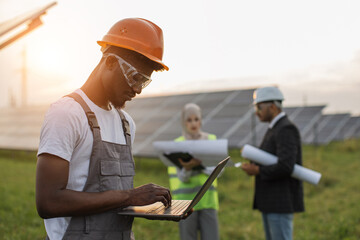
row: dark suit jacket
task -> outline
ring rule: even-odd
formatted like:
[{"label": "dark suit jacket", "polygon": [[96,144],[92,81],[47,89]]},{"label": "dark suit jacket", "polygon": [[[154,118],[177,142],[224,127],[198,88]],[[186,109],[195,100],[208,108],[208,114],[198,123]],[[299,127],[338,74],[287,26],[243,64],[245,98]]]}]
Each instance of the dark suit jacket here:
[{"label": "dark suit jacket", "polygon": [[279,163],[267,166],[260,166],[260,174],[256,176],[255,185],[254,209],[258,209],[262,212],[269,213],[287,213],[300,212],[304,211],[303,190],[302,182],[291,177],[292,172],[295,164],[302,165],[302,161],[301,138],[297,127],[285,116],[278,121],[273,127],[272,129],[268,129],[259,148],[278,157],[278,162]]}]

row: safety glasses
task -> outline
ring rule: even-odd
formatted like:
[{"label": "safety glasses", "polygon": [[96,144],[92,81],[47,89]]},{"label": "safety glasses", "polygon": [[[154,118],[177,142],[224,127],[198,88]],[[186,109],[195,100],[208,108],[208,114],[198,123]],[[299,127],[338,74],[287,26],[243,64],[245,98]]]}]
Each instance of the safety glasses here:
[{"label": "safety glasses", "polygon": [[255,107],[255,111],[258,112],[262,111],[263,110],[265,106],[270,106],[268,105],[273,104],[273,101],[267,101],[269,102],[264,102],[258,103],[253,107]]},{"label": "safety glasses", "polygon": [[109,53],[105,54],[104,53],[104,57],[111,56],[115,57],[118,61],[120,67],[126,79],[129,86],[132,87],[141,87],[141,89],[143,89],[150,84],[151,80],[152,81],[150,77],[137,71],[135,68],[123,59],[115,54]]}]

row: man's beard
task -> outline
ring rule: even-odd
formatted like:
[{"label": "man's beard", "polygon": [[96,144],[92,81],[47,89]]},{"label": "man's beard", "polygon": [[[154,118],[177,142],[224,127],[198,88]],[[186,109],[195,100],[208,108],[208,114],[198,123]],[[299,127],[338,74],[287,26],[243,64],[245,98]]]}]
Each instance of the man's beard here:
[{"label": "man's beard", "polygon": [[122,109],[126,107],[125,106],[126,102],[124,101],[119,102],[121,101],[119,101],[117,102],[110,99],[111,104],[116,108],[118,109]]},{"label": "man's beard", "polygon": [[116,94],[112,89],[110,90],[105,91],[107,92],[108,100],[110,101],[111,105],[115,107],[116,108],[121,109],[125,107],[125,105],[126,101],[122,98],[116,95]]}]

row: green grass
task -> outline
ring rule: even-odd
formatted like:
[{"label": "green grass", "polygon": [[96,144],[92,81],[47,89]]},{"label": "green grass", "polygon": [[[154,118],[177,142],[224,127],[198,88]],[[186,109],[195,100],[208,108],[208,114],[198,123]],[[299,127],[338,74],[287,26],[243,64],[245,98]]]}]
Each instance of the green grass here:
[{"label": "green grass", "polygon": [[[42,220],[38,217],[35,206],[35,173],[36,167],[35,160],[23,160],[16,161],[11,158],[5,157],[0,156],[0,235],[0,239],[8,240],[27,239],[44,239],[44,229]],[[35,154],[32,154],[34,158],[35,159]]]},{"label": "green grass", "polygon": [[[322,172],[322,178],[318,186],[304,183],[306,213],[295,214],[294,225],[294,240],[334,240],[338,239],[351,240],[360,239],[360,140],[350,140],[345,142],[335,142],[325,146],[304,146],[303,151],[304,166]],[[0,239],[14,240],[19,239],[44,239],[46,235],[42,219],[37,215],[35,205],[35,153],[28,152],[0,151]],[[237,168],[227,168],[224,174],[219,179],[219,194],[220,202],[219,219],[221,239],[231,239],[250,240],[263,239],[263,231],[260,213],[251,209],[253,194],[253,179]],[[178,239],[178,223],[166,221],[154,221],[136,218],[133,229],[138,240],[147,239]],[[168,179],[165,166],[155,159],[136,159],[136,166],[135,187],[149,182],[153,182],[168,187]],[[230,154],[234,162],[242,161],[238,150],[231,150]]]}]

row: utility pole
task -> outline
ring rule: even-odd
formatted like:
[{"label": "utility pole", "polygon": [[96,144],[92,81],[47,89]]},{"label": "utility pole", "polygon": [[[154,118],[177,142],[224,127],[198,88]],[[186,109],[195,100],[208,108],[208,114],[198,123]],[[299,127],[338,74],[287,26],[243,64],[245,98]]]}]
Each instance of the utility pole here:
[{"label": "utility pole", "polygon": [[10,87],[8,91],[9,99],[9,107],[11,108],[15,108],[16,106],[16,99],[13,92],[11,88]]},{"label": "utility pole", "polygon": [[307,106],[307,95],[305,92],[303,95],[303,106]]},{"label": "utility pole", "polygon": [[27,105],[27,77],[26,52],[26,46],[25,44],[22,54],[22,58],[23,62],[22,67],[22,71],[21,88],[21,105],[22,107],[26,107]]},{"label": "utility pole", "polygon": [[257,140],[256,137],[257,139],[256,132],[256,115],[254,111],[251,116],[251,126],[252,142],[253,146],[256,146],[257,141],[255,140]]}]

